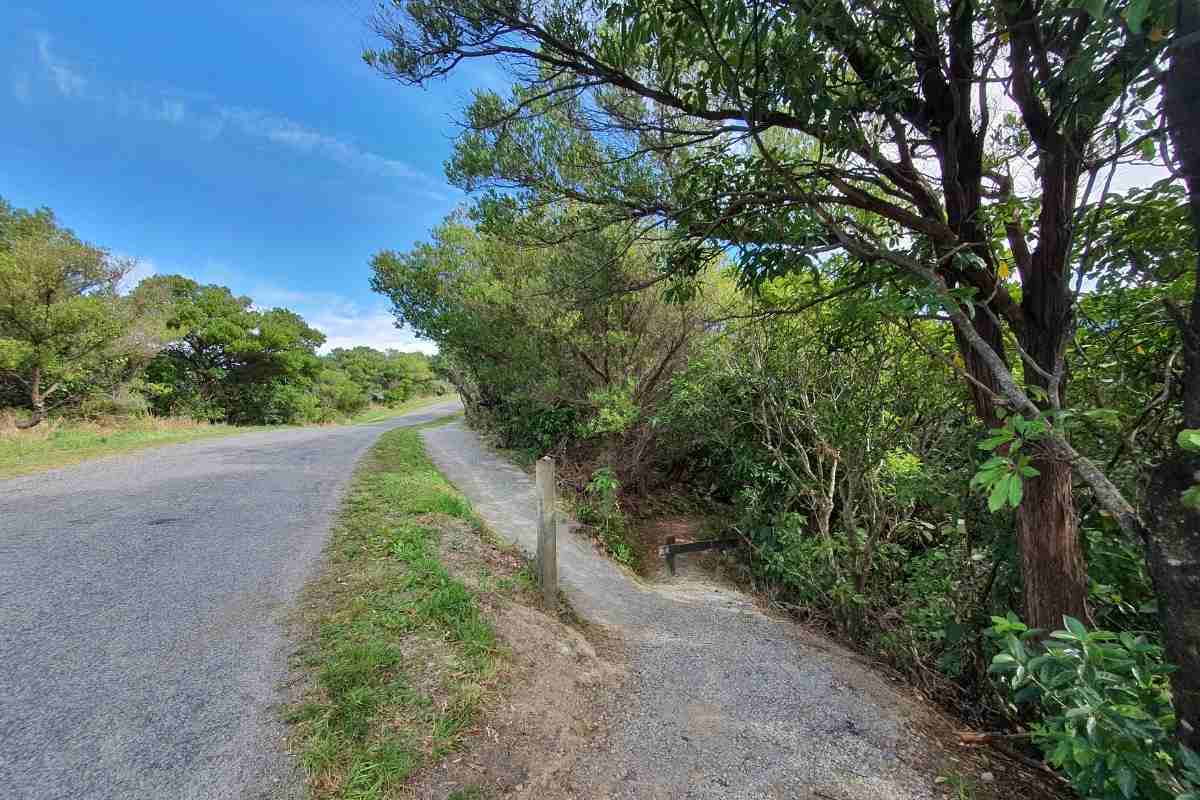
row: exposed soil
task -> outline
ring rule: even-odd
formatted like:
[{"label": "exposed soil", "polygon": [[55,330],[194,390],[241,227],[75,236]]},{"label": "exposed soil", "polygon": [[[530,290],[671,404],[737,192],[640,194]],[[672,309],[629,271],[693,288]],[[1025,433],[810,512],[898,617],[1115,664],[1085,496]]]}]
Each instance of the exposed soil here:
[{"label": "exposed soil", "polygon": [[541,609],[538,595],[520,580],[525,561],[512,548],[498,547],[464,525],[443,530],[441,558],[449,571],[478,592],[480,605],[507,649],[505,664],[495,683],[496,697],[466,736],[460,750],[416,774],[410,783],[413,798],[443,800],[458,792],[458,797],[557,797],[556,776],[606,726],[625,672],[625,657],[618,646],[596,629],[584,631]]}]

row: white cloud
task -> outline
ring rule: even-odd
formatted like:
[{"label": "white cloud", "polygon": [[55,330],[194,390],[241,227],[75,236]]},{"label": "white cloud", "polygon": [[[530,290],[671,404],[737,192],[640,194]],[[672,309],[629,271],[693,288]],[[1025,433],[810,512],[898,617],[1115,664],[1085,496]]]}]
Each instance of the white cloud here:
[{"label": "white cloud", "polygon": [[136,92],[123,90],[116,93],[111,100],[111,107],[122,116],[134,117],[154,122],[162,122],[175,125],[185,122],[189,118],[187,105],[181,100],[170,97],[149,98]]},{"label": "white cloud", "polygon": [[325,158],[339,164],[365,173],[386,177],[426,181],[430,179],[407,164],[360,148],[344,139],[324,133],[282,116],[259,110],[234,107],[218,108],[218,117],[246,135],[263,139],[302,153]]},{"label": "white cloud", "polygon": [[[141,281],[159,273],[155,261],[148,259],[131,259],[133,266],[122,279],[118,287],[118,291],[123,294],[131,292]],[[125,258],[121,256],[116,257],[120,260]]]},{"label": "white cloud", "polygon": [[309,324],[325,333],[327,340],[321,351],[326,352],[336,348],[350,348],[363,345],[381,350],[394,349],[406,351],[418,351],[430,354],[437,353],[437,345],[425,340],[418,340],[409,330],[396,328],[393,316],[385,310],[379,308],[359,313],[320,313],[305,317]]},{"label": "white cloud", "polygon": [[87,88],[88,82],[86,78],[73,67],[56,56],[51,49],[51,36],[45,32],[37,34],[37,45],[39,59],[53,79],[59,91],[63,96],[70,97],[83,96]]},{"label": "white cloud", "polygon": [[[141,89],[105,86],[102,79],[90,79],[55,52],[51,35],[40,31],[35,36],[38,60],[45,78],[56,87],[61,96],[102,106],[121,116],[198,130],[209,140],[230,132],[266,141],[290,151],[325,160],[367,175],[403,180],[423,186],[417,192],[438,202],[448,203],[453,201],[443,180],[419,171],[403,161],[385,156],[362,147],[344,137],[310,127],[288,117],[267,110],[221,105],[212,100],[185,102],[186,93],[174,88],[148,92]],[[17,99],[26,104],[33,94],[29,74],[21,73],[14,78],[12,89]]]}]

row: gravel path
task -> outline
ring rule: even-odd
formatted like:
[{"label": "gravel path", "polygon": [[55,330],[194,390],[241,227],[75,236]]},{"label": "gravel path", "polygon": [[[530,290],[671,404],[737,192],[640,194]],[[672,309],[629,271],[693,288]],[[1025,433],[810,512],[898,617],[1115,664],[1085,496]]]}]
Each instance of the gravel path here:
[{"label": "gravel path", "polygon": [[105,798],[171,800],[297,796],[301,784],[282,743],[284,731],[272,710],[285,675],[287,643],[281,619],[319,559],[338,500],[357,460],[383,431],[454,413],[460,406],[454,401],[371,425],[276,430],[151,449],[0,483],[0,784],[5,798],[37,800]]},{"label": "gravel path", "polygon": [[[630,677],[613,728],[587,751],[565,762],[563,781],[578,798],[825,798],[831,800],[884,800],[934,797],[932,777],[919,767],[927,745],[910,723],[916,707],[850,654],[788,622],[766,617],[742,594],[687,577],[664,583],[642,583],[596,552],[588,540],[563,526],[559,535],[560,581],[574,608],[587,619],[607,626],[623,640],[631,653]],[[532,553],[536,540],[534,487],[529,476],[485,447],[474,433],[457,423],[423,432],[429,455],[495,532]]]}]

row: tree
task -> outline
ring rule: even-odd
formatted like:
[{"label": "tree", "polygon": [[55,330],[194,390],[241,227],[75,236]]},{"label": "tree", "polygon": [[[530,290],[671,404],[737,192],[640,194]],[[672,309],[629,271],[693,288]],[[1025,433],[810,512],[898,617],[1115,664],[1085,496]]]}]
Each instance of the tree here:
[{"label": "tree", "polygon": [[67,401],[89,386],[88,377],[97,372],[97,362],[110,354],[109,350],[130,331],[137,314],[137,304],[122,301],[116,287],[131,265],[110,256],[105,250],[80,241],[68,230],[60,226],[48,209],[32,213],[13,209],[0,200],[0,369],[10,375],[25,389],[32,415],[21,427],[34,427],[46,417],[48,404]]},{"label": "tree", "polygon": [[[1174,704],[1179,722],[1178,735],[1183,743],[1200,752],[1200,590],[1200,508],[1180,502],[1200,473],[1200,454],[1177,440],[1152,471],[1148,493],[1148,510],[1144,534],[1150,569],[1159,598],[1166,657],[1182,667],[1172,678]],[[1175,152],[1187,190],[1196,258],[1200,260],[1200,39],[1200,1],[1177,0],[1177,44],[1173,49],[1164,102]],[[1164,306],[1179,330],[1183,355],[1183,371],[1178,394],[1182,411],[1178,435],[1200,429],[1200,261],[1194,265],[1190,301],[1186,306],[1165,297]]]},{"label": "tree", "polygon": [[315,350],[324,342],[324,335],[306,324],[300,316],[285,309],[255,310],[249,297],[236,297],[227,287],[200,284],[180,275],[149,277],[138,286],[135,295],[164,297],[169,342],[146,370],[153,392],[152,402],[161,413],[180,413],[237,423],[288,422],[303,421],[315,412],[315,401],[307,398],[322,366]]},{"label": "tree", "polygon": [[[609,220],[667,237],[677,245],[666,266],[683,274],[717,250],[734,246],[746,285],[787,272],[812,276],[815,285],[837,295],[855,286],[895,292],[897,313],[938,317],[953,327],[962,363],[962,376],[983,425],[997,429],[1010,414],[1045,424],[1028,465],[1000,453],[995,481],[1023,489],[1016,512],[1026,618],[1038,627],[1056,627],[1064,614],[1085,617],[1087,582],[1072,491],[1072,466],[1108,511],[1130,532],[1141,528],[1133,507],[1097,465],[1073,448],[1057,421],[1067,405],[1067,361],[1077,297],[1091,255],[1073,262],[1086,208],[1117,164],[1152,157],[1164,131],[1150,101],[1158,90],[1153,67],[1164,53],[1169,11],[1164,0],[1097,3],[899,0],[850,3],[840,0],[712,0],[504,3],[487,0],[408,0],[396,16],[375,19],[387,47],[366,53],[366,61],[401,81],[419,83],[447,73],[465,60],[495,57],[512,66],[517,83],[509,99],[483,92],[474,102],[449,173],[466,188],[492,187],[488,211],[500,220],[515,205],[529,210],[563,198],[599,209]],[[833,282],[823,270],[829,253],[844,253],[853,267]]]},{"label": "tree", "polygon": [[373,289],[390,297],[397,319],[438,344],[440,358],[472,417],[498,426],[508,445],[547,450],[573,435],[624,438],[627,447],[620,449],[621,463],[610,464],[627,477],[637,472],[654,437],[653,429],[643,424],[685,357],[690,341],[702,330],[700,302],[668,304],[654,294],[627,291],[652,276],[652,253],[606,234],[576,238],[553,251],[515,246],[481,233],[454,216],[435,230],[432,239],[403,254],[385,250],[373,259]]},{"label": "tree", "polygon": [[351,349],[336,348],[324,359],[344,373],[365,392],[369,401],[389,405],[397,405],[404,402],[416,391],[424,391],[428,389],[433,378],[424,355],[417,353],[403,353],[395,350],[381,351],[365,346],[358,346]]}]

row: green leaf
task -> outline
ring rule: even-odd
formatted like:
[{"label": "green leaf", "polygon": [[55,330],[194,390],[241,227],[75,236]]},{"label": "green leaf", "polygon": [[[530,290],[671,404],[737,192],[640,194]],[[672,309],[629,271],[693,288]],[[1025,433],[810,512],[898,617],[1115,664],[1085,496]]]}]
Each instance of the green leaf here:
[{"label": "green leaf", "polygon": [[1001,653],[994,656],[991,664],[987,671],[992,674],[1001,673],[1006,673],[1015,670],[1017,663],[1012,656],[1005,653]]},{"label": "green leaf", "polygon": [[1120,766],[1117,770],[1118,785],[1122,794],[1127,800],[1131,800],[1135,795],[1137,787],[1136,777],[1132,770],[1125,766]]},{"label": "green leaf", "polygon": [[1086,640],[1088,636],[1086,627],[1077,619],[1069,615],[1064,615],[1063,619],[1066,627],[1074,636],[1080,640]]},{"label": "green leaf", "polygon": [[1083,6],[1092,17],[1097,20],[1103,20],[1105,13],[1105,0],[1084,0]]},{"label": "green leaf", "polygon": [[1183,429],[1178,434],[1176,440],[1179,447],[1184,450],[1194,452],[1200,452],[1200,429]]},{"label": "green leaf", "polygon": [[1132,0],[1126,12],[1126,21],[1131,32],[1135,34],[1140,33],[1142,24],[1147,14],[1149,7],[1149,0]]},{"label": "green leaf", "polygon": [[1023,495],[1023,481],[1018,477],[1014,475],[1010,479],[1008,497],[1008,502],[1014,509],[1020,505]]},{"label": "green leaf", "polygon": [[1024,687],[1015,693],[1013,699],[1014,703],[1018,705],[1037,700],[1041,694],[1041,689],[1036,685],[1030,685]]},{"label": "green leaf", "polygon": [[1003,508],[1007,501],[1010,481],[1014,479],[1012,475],[1006,475],[994,482],[988,502],[989,511],[995,512]]},{"label": "green leaf", "polygon": [[1181,493],[1181,501],[1184,506],[1193,510],[1200,510],[1200,484],[1195,484],[1187,490]]}]

